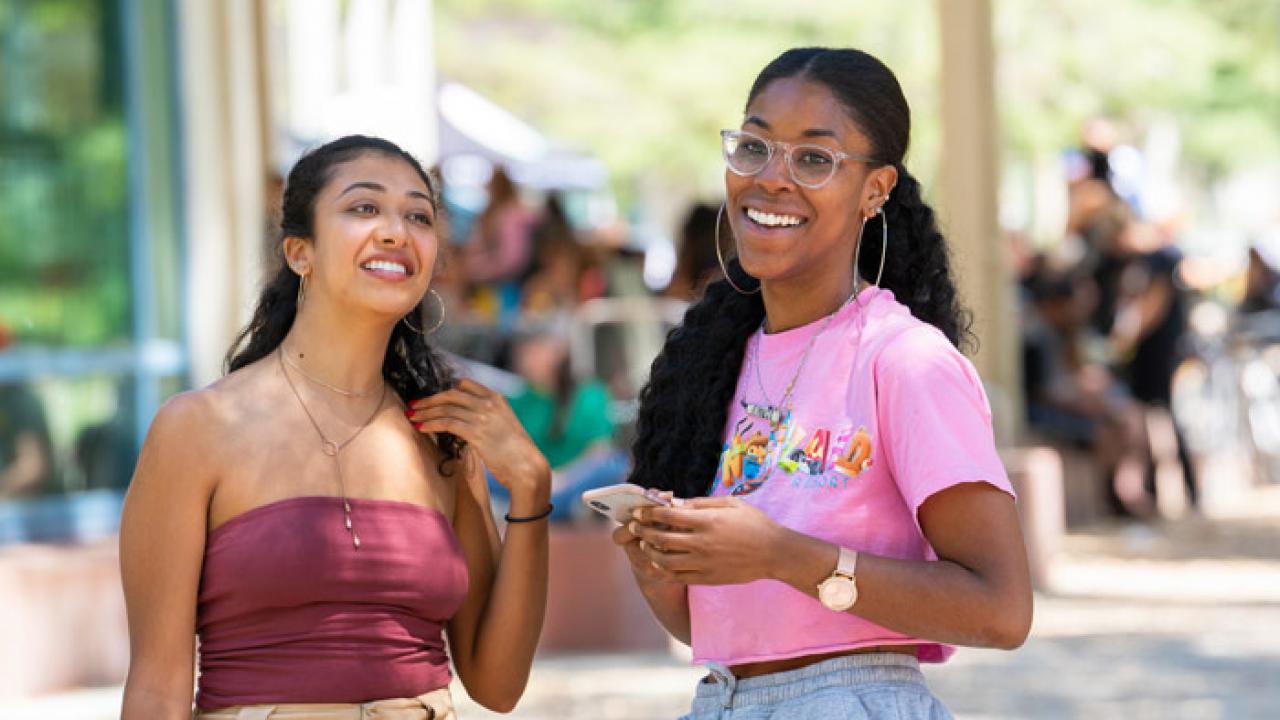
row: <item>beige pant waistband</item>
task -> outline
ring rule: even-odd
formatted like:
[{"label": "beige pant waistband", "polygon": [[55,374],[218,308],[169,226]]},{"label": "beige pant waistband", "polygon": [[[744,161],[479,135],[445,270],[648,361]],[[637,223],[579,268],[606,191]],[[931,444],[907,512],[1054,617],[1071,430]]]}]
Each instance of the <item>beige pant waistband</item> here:
[{"label": "beige pant waistband", "polygon": [[402,698],[382,700],[358,704],[269,704],[238,706],[210,711],[197,711],[194,716],[195,720],[457,720],[448,688],[442,688],[413,698]]}]

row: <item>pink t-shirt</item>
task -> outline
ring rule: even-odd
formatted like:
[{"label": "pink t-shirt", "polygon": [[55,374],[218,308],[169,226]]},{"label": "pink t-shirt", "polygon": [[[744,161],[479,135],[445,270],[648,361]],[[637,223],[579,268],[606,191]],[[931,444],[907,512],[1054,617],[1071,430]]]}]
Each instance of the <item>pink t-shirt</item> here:
[{"label": "pink t-shirt", "polygon": [[[983,481],[1013,495],[995,447],[988,401],[973,366],[937,329],[918,320],[887,291],[870,286],[833,318],[823,332],[826,319],[773,335],[758,332],[750,339],[725,429],[724,451],[711,494],[737,496],[758,507],[783,526],[862,552],[899,559],[934,560],[938,558],[919,528],[917,510],[932,494],[957,484]],[[739,585],[689,587],[694,663],[713,661],[729,665],[825,653],[874,645],[917,644],[921,661],[942,662],[955,648],[890,631],[852,614],[828,610],[818,601],[779,581],[763,580]],[[763,408],[780,403],[811,338],[819,332],[793,391],[791,417],[774,432]]]}]

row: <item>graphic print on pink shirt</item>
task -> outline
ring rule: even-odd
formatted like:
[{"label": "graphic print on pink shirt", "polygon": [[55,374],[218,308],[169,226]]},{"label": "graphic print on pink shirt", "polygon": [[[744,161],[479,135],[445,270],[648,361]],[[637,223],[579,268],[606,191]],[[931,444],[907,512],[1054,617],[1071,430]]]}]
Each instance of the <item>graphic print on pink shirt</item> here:
[{"label": "graphic print on pink shirt", "polygon": [[[1013,494],[996,451],[987,399],[974,368],[938,330],[915,319],[890,293],[872,286],[839,311],[829,325],[821,321],[776,334],[757,333],[749,342],[725,428],[720,469],[709,482],[711,495],[731,495],[758,507],[781,525],[837,545],[880,556],[923,561],[938,559],[918,525],[917,510],[931,494],[963,482],[985,482]],[[917,644],[921,661],[942,661],[954,651],[951,647],[887,630],[850,613],[831,612],[814,599],[778,581],[764,580],[738,585],[688,587],[695,662],[719,661],[728,665],[824,653],[874,645]],[[812,351],[794,386],[789,413],[777,407],[812,338]]]},{"label": "graphic print on pink shirt", "polygon": [[773,408],[743,401],[739,403],[746,415],[739,420],[721,458],[720,482],[735,496],[747,495],[760,488],[775,471],[790,476],[793,485],[816,486],[827,485],[844,487],[872,465],[873,447],[871,436],[864,424],[855,429],[850,425],[834,430],[819,427],[810,432],[803,425],[792,421],[792,413],[786,412],[776,429],[765,419],[752,415],[765,413]]}]

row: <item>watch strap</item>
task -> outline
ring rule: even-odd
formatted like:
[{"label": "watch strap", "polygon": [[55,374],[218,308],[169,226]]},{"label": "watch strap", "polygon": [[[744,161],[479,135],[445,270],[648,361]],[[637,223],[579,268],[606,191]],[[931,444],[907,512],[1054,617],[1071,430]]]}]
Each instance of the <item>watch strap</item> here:
[{"label": "watch strap", "polygon": [[840,547],[837,566],[834,574],[845,575],[849,577],[855,577],[858,553],[845,547]]}]

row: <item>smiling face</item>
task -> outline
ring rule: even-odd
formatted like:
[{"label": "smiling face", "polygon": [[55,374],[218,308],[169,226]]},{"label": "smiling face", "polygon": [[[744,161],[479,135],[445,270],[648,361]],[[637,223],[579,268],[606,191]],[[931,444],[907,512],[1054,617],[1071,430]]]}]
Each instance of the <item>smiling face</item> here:
[{"label": "smiling face", "polygon": [[[872,168],[865,163],[848,159],[842,161],[831,180],[818,189],[801,186],[791,177],[783,151],[779,147],[769,162],[757,175],[741,176],[726,168],[727,208],[743,269],[763,282],[780,281],[808,283],[832,273],[850,274],[852,270],[854,251],[863,217],[884,202],[884,194],[897,177],[892,167]],[[817,145],[856,156],[875,155],[871,141],[854,123],[845,109],[824,84],[798,77],[775,79],[751,102],[741,129],[768,140],[792,144]]]},{"label": "smiling face", "polygon": [[437,240],[431,191],[416,170],[404,160],[379,152],[367,152],[335,167],[314,203],[313,239],[285,237],[285,253],[293,270],[308,277],[307,298],[323,296],[341,306],[363,307],[396,319],[412,310],[428,290],[437,250]]}]

